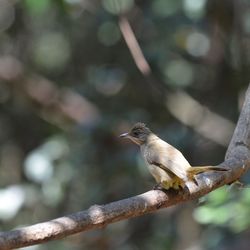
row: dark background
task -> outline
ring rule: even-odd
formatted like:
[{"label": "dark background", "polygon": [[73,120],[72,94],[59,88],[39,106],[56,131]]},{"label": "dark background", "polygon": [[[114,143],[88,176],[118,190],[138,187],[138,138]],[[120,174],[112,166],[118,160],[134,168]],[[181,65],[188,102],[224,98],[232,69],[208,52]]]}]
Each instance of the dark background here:
[{"label": "dark background", "polygon": [[[90,0],[0,0],[0,228],[4,231],[17,227],[44,221],[85,209],[94,204],[102,204],[132,196],[150,190],[155,183],[145,167],[137,147],[131,143],[118,138],[119,134],[126,131],[137,121],[145,122],[154,132],[182,151],[192,165],[210,165],[222,162],[244,99],[244,94],[250,78],[250,2],[241,0],[157,0],[153,1],[113,0],[94,1]],[[204,201],[194,201],[163,210],[153,214],[112,224],[103,229],[83,233],[58,241],[32,247],[31,249],[119,249],[123,250],[152,249],[194,250],[205,249],[249,249],[250,193],[248,188],[240,190],[233,188],[224,187],[208,195]],[[131,55],[131,51],[139,51],[136,46],[129,49],[124,37],[131,41],[134,35],[137,39],[145,58]],[[119,21],[122,13],[129,22],[133,31],[121,33]],[[145,60],[151,67],[143,71],[138,68],[137,60]]]}]

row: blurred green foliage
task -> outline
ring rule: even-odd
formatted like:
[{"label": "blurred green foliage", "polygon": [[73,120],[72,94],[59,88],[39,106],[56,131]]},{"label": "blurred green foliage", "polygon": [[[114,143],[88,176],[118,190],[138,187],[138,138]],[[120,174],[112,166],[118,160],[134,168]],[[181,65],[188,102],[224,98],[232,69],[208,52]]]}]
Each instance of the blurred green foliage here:
[{"label": "blurred green foliage", "polygon": [[250,223],[249,216],[250,194],[250,190],[248,188],[244,188],[241,192],[233,190],[229,188],[222,188],[218,190],[211,193],[207,196],[207,204],[196,209],[194,215],[198,222],[205,224],[212,224],[228,228],[234,232],[239,233],[247,229],[248,229]]},{"label": "blurred green foliage", "polygon": [[[216,164],[222,161],[239,112],[250,77],[249,20],[250,7],[248,1],[228,0],[157,0],[153,1],[127,0],[32,0],[16,1],[0,0],[0,7],[0,224],[1,230],[9,230],[15,227],[36,223],[85,209],[90,205],[106,203],[135,195],[148,190],[155,184],[144,165],[137,147],[118,138],[119,134],[125,131],[136,121],[145,122],[161,137],[181,150],[192,165]],[[61,240],[33,247],[32,249],[146,249],[249,249],[249,208],[250,194],[248,189],[232,189],[225,187],[209,194],[204,204],[191,202],[139,218],[124,221],[110,225],[103,229],[84,233]],[[138,68],[124,37],[131,41],[133,34],[138,41],[141,49],[153,74],[142,74]],[[119,21],[121,16],[126,17],[132,28],[132,33],[122,33]],[[246,175],[244,182],[248,182],[250,177]]]}]

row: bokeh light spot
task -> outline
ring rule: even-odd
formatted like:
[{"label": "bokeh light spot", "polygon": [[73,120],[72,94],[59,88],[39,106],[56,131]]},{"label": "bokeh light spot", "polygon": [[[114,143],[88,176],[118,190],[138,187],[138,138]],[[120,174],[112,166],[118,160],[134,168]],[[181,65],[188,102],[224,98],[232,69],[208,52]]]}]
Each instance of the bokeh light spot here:
[{"label": "bokeh light spot", "polygon": [[4,220],[8,220],[13,218],[17,213],[23,204],[25,200],[25,193],[22,187],[17,185],[14,185],[0,190],[0,219]]},{"label": "bokeh light spot", "polygon": [[50,70],[55,70],[62,69],[66,64],[70,58],[71,52],[69,42],[66,38],[65,36],[60,33],[47,33],[37,39],[34,44],[33,50],[34,54],[34,58],[37,64],[45,69]]},{"label": "bokeh light spot", "polygon": [[165,74],[170,81],[171,84],[181,86],[186,86],[192,83],[193,77],[193,71],[189,63],[186,62],[182,60],[173,60],[175,61],[171,61],[167,66],[165,70]]},{"label": "bokeh light spot", "polygon": [[111,96],[116,94],[121,90],[125,83],[126,79],[126,75],[124,71],[118,68],[114,68],[96,67],[90,67],[88,70],[88,80],[95,86],[96,90],[102,94],[107,96]]},{"label": "bokeh light spot", "polygon": [[186,48],[188,52],[192,55],[197,57],[206,55],[210,47],[210,42],[207,36],[201,33],[197,32],[193,32],[188,35],[186,43]]},{"label": "bokeh light spot", "polygon": [[186,15],[187,16],[191,19],[197,19],[201,18],[204,14],[206,2],[206,0],[198,0],[200,1],[194,0],[184,0],[183,5],[184,11]]},{"label": "bokeh light spot", "polygon": [[108,22],[104,22],[99,28],[97,32],[97,34],[99,41],[103,44],[107,46],[111,46],[115,44],[119,41],[121,36],[120,31],[118,27],[115,23],[107,21]]},{"label": "bokeh light spot", "polygon": [[35,150],[29,154],[24,163],[25,171],[26,176],[30,179],[36,182],[41,183],[45,182],[51,178],[53,174],[53,166],[50,159],[44,154],[40,151],[39,150]]},{"label": "bokeh light spot", "polygon": [[113,14],[119,14],[127,11],[132,8],[134,4],[134,0],[103,0],[102,3],[105,10]]},{"label": "bokeh light spot", "polygon": [[168,1],[164,0],[154,0],[156,1],[152,1],[152,9],[155,14],[161,17],[166,17],[174,14],[179,10],[181,6],[181,2],[178,0],[172,0]]}]

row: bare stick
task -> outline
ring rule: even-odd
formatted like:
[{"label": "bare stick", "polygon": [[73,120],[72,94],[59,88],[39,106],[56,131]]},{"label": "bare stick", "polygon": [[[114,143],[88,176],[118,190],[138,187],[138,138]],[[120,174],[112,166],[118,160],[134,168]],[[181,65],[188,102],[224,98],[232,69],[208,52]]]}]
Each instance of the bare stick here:
[{"label": "bare stick", "polygon": [[151,69],[148,63],[143,54],[138,42],[126,17],[122,16],[121,16],[119,20],[119,24],[121,32],[126,43],[130,51],[136,65],[140,71],[143,75],[147,75],[151,73]]}]

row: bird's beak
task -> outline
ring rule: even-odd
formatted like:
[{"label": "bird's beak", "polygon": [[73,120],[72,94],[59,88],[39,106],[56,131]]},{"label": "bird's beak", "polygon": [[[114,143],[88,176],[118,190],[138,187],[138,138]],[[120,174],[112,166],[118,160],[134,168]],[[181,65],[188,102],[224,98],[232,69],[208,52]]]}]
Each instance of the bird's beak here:
[{"label": "bird's beak", "polygon": [[125,138],[129,137],[129,133],[124,133],[119,136],[119,137],[124,138]]},{"label": "bird's beak", "polygon": [[141,145],[141,144],[138,138],[136,138],[130,135],[130,133],[124,133],[119,136],[121,138],[125,138],[129,139],[135,143],[136,144]]}]

